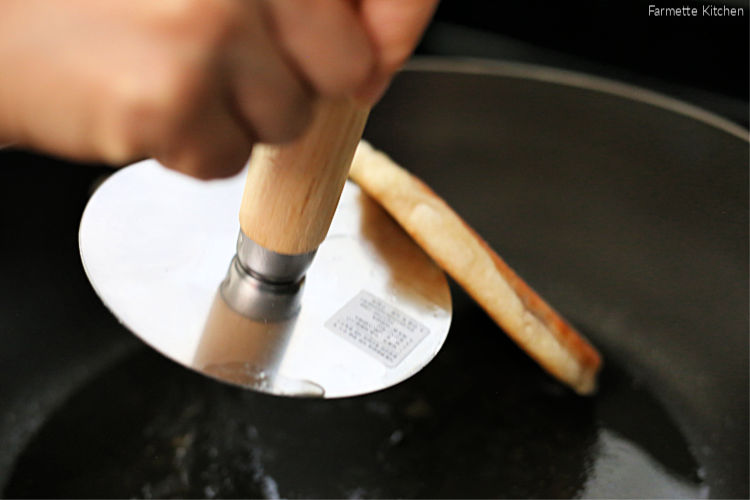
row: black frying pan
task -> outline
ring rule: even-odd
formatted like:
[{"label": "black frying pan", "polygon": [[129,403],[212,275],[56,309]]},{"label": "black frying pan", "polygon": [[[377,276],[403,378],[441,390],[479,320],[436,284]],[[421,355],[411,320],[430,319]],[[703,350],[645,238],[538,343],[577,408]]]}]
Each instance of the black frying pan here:
[{"label": "black frying pan", "polygon": [[579,398],[544,374],[455,286],[455,320],[445,348],[425,370],[397,387],[364,397],[332,401],[282,399],[238,390],[191,373],[146,348],[116,323],[94,295],[82,271],[77,248],[77,224],[92,187],[108,170],[77,166],[11,150],[0,153],[2,252],[0,268],[0,489],[7,497],[586,497],[748,497],[748,133],[700,111],[640,90],[553,71],[485,63],[432,62],[401,74],[370,120],[365,137],[430,183],[541,293],[602,349],[606,363],[597,397]]}]

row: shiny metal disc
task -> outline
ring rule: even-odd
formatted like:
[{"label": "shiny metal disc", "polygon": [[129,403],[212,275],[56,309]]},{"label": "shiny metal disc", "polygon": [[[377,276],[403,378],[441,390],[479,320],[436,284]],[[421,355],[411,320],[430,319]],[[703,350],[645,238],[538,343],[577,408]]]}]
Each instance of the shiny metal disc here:
[{"label": "shiny metal disc", "polygon": [[228,306],[218,289],[231,268],[239,229],[238,214],[244,183],[244,173],[229,179],[203,183],[166,169],[151,159],[122,169],[107,179],[92,196],[81,219],[79,238],[82,261],[92,285],[105,304],[126,327],[164,355],[188,367],[224,381],[273,394],[334,398],[364,394],[393,385],[416,373],[435,356],[445,340],[451,322],[451,298],[445,275],[378,205],[348,181],[326,240],[320,247],[302,285],[300,310],[292,319],[263,321],[253,320]]}]

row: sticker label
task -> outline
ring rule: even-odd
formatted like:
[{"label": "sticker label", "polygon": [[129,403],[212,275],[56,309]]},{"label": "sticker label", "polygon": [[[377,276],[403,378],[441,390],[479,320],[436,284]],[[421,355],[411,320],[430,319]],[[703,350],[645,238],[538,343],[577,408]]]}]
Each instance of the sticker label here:
[{"label": "sticker label", "polygon": [[378,359],[389,368],[397,366],[416,346],[424,338],[429,334],[429,329],[414,319],[370,293],[362,290],[324,324],[327,328]]}]

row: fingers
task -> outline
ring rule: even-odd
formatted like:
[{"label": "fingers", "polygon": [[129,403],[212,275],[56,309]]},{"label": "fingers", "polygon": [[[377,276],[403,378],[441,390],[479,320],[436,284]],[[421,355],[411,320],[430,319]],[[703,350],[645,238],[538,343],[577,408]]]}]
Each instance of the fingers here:
[{"label": "fingers", "polygon": [[164,94],[176,96],[166,100],[175,103],[165,115],[170,118],[163,124],[158,142],[152,143],[153,153],[164,165],[202,179],[232,175],[244,166],[255,141],[276,143],[289,141],[301,133],[310,119],[313,96],[305,82],[286,59],[270,30],[259,1],[237,0],[187,0],[197,6],[190,15],[172,24],[186,33],[187,39],[181,61],[176,64],[174,81],[177,93],[169,89]]},{"label": "fingers", "polygon": [[349,0],[273,0],[266,3],[271,15],[271,22],[277,38],[294,63],[305,76],[317,92],[323,95],[334,95],[349,94],[365,82],[374,69],[375,61],[370,39],[361,21],[353,3]]},{"label": "fingers", "polygon": [[[310,119],[313,95],[306,83],[287,60],[268,27],[258,1],[212,0],[178,0],[148,23],[154,28],[148,43],[138,51],[142,68],[150,70],[136,78],[127,79],[133,68],[117,74],[113,81],[132,81],[127,91],[108,95],[110,110],[96,140],[107,159],[152,156],[169,168],[203,179],[229,176],[239,171],[245,164],[255,141],[275,143],[289,141],[301,133]],[[107,91],[124,86],[120,84],[107,86]]]},{"label": "fingers", "polygon": [[364,89],[383,89],[395,69],[407,58],[434,8],[434,0],[310,0],[172,0],[154,3],[150,0],[74,0],[52,3],[42,0],[5,0],[0,6],[0,141],[15,142],[71,158],[122,164],[152,155],[170,167],[201,178],[229,175],[243,166],[255,141],[278,143],[295,139],[308,125],[316,99],[353,94]]},{"label": "fingers", "polygon": [[[197,46],[197,52],[209,51],[188,64],[198,71],[196,85],[180,93],[187,109],[172,113],[176,118],[166,126],[156,155],[167,166],[200,178],[229,175],[237,171],[246,161],[253,142],[281,143],[290,141],[299,136],[311,120],[314,101],[321,96],[350,94],[369,77],[373,66],[373,55],[369,38],[358,19],[358,15],[349,0],[275,0],[271,2],[240,0],[215,0],[225,5],[218,18],[202,19],[201,36],[205,37]],[[190,22],[184,20],[174,25],[189,27]],[[210,0],[199,0],[205,3],[215,3]],[[202,79],[200,73],[211,75]]]},{"label": "fingers", "polygon": [[361,0],[360,11],[362,21],[373,44],[376,55],[376,68],[369,80],[359,89],[357,96],[371,103],[377,101],[385,90],[393,74],[400,69],[416,47],[438,4],[438,0]]},{"label": "fingers", "polygon": [[247,163],[255,138],[230,110],[228,106],[218,98],[216,102],[201,108],[201,113],[187,120],[173,130],[170,139],[160,141],[154,155],[163,165],[200,179],[207,179],[228,177],[237,173]]},{"label": "fingers", "polygon": [[378,69],[384,73],[391,73],[399,69],[415,48],[437,5],[437,0],[362,0],[360,8],[363,22],[375,46],[378,60]]},{"label": "fingers", "polygon": [[248,2],[244,8],[244,15],[241,20],[243,27],[234,38],[222,61],[223,71],[227,76],[227,91],[238,112],[238,118],[246,123],[259,142],[280,143],[290,141],[299,135],[310,121],[315,93],[303,75],[295,67],[279,43],[268,20],[268,14],[260,9],[260,3]]},{"label": "fingers", "polygon": [[245,161],[254,141],[280,143],[292,140],[303,131],[311,119],[314,101],[319,98],[356,94],[371,103],[379,98],[393,76],[413,51],[436,6],[435,0],[181,0],[199,6],[190,12],[197,15],[184,23],[190,33],[191,19],[203,26],[194,32],[207,33],[208,54],[199,61],[207,72],[216,72],[220,85],[210,89],[211,99],[202,102],[200,93],[186,98],[189,103],[211,102],[197,105],[201,110],[182,115],[188,125],[179,126],[180,136],[169,141],[159,154],[168,165],[199,177],[234,173]]}]

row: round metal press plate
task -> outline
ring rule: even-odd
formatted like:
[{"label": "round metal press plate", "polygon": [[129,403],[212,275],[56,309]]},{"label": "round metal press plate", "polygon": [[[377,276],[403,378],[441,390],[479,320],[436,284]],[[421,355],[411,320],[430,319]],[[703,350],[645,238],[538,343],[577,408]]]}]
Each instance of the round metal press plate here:
[{"label": "round metal press plate", "polygon": [[217,292],[232,259],[239,227],[237,215],[244,185],[243,173],[231,179],[205,183],[177,174],[150,160],[125,168],[104,181],[91,198],[81,220],[79,242],[85,270],[98,295],[119,320],[144,341],[173,360],[218,379],[273,394],[334,398],[362,394],[389,387],[414,374],[432,359],[445,341],[451,321],[451,295],[444,274],[377,204],[348,182],[326,240],[322,243],[305,278],[299,314],[287,321],[252,320],[233,311]]}]

